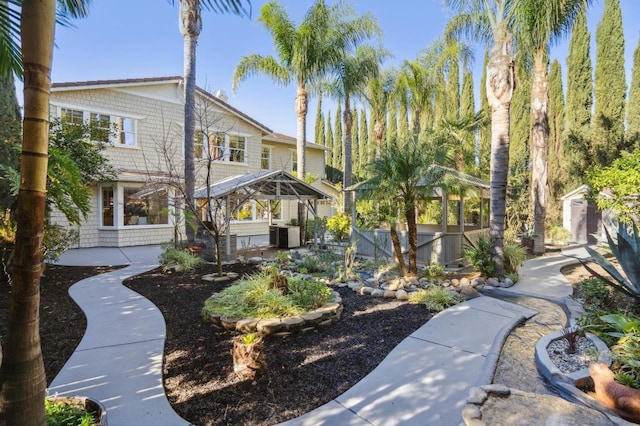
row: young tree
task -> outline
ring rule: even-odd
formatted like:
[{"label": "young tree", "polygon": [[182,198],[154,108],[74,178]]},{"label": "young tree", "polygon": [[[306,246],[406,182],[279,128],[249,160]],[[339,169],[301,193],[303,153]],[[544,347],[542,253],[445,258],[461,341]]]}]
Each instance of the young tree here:
[{"label": "young tree", "polygon": [[592,125],[592,155],[596,164],[609,165],[626,149],[624,133],[626,83],[624,64],[624,37],[622,25],[622,18],[619,0],[605,0],[602,20],[598,25],[596,35],[595,105],[595,110]]},{"label": "young tree", "polygon": [[[395,255],[403,274],[417,275],[417,219],[416,214],[418,202],[430,195],[435,187],[440,184],[443,170],[432,166],[443,161],[445,157],[445,152],[440,145],[432,143],[417,143],[417,138],[413,138],[403,144],[391,143],[383,150],[381,158],[370,164],[369,169],[371,178],[364,185],[367,195],[374,200],[380,200],[381,204],[385,204]],[[399,240],[395,226],[395,214],[400,207],[407,223],[409,247],[409,264],[407,269],[400,247]]]}]

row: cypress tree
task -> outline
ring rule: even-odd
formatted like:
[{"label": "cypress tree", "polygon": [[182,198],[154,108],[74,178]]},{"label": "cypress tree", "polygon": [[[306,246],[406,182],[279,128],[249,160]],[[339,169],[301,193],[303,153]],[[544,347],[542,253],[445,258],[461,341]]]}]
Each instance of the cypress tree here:
[{"label": "cypress tree", "polygon": [[315,133],[314,131],[315,139],[315,143],[324,145],[324,136],[323,138],[324,130],[324,125],[322,113],[322,93],[319,93],[318,97],[318,101],[316,115],[315,120]]},{"label": "cypress tree", "polygon": [[[475,115],[475,106],[473,80],[473,76],[471,72],[468,71],[464,73],[460,103],[460,114],[462,119],[469,119]],[[474,153],[470,158],[471,164],[465,164],[465,170],[469,171],[476,170],[475,158],[477,154],[475,144],[475,132],[468,131],[466,135],[463,136],[463,151],[469,153]]]},{"label": "cypress tree", "polygon": [[459,62],[454,58],[449,65],[446,94],[447,102],[447,106],[446,115],[448,120],[457,120],[460,116],[460,75]]},{"label": "cypress tree", "polygon": [[[369,120],[368,122],[372,124],[369,126],[368,139],[367,153],[368,163],[375,159],[376,145],[375,129],[374,122],[375,124],[375,119],[372,114],[371,109],[369,112]],[[382,142],[384,142],[386,135],[383,135]]]},{"label": "cypress tree", "polygon": [[551,66],[549,77],[549,125],[550,131],[548,153],[548,181],[549,193],[547,211],[547,219],[553,223],[562,221],[562,206],[559,198],[564,194],[567,180],[566,169],[562,164],[563,141],[564,125],[565,121],[564,116],[564,97],[562,81],[562,72],[560,63],[555,59]]},{"label": "cypress tree", "polygon": [[597,164],[609,166],[625,148],[624,131],[626,83],[624,65],[624,38],[619,0],[605,0],[603,17],[597,28],[596,37],[595,105],[595,113],[592,125],[592,148],[591,155]]},{"label": "cypress tree", "polygon": [[627,135],[628,145],[632,146],[636,149],[640,148],[640,39],[634,52],[633,61],[632,77],[628,103],[627,106]]},{"label": "cypress tree", "polygon": [[568,191],[574,189],[582,184],[582,176],[589,163],[591,117],[593,101],[593,88],[592,65],[590,54],[590,34],[588,30],[585,10],[583,9],[576,18],[573,25],[569,48],[569,55],[567,59],[567,96],[565,113],[566,119],[565,138],[563,146],[563,164],[568,177],[565,187]]},{"label": "cypress tree", "polygon": [[[489,56],[488,47],[485,51],[483,71],[479,90],[480,92],[480,109],[487,121],[485,128],[479,131],[478,163],[480,176],[484,179],[488,181],[490,174],[491,135],[491,112],[488,103],[486,92],[487,68]],[[518,87],[517,92],[520,87]]]},{"label": "cypress tree", "polygon": [[512,174],[525,173],[529,160],[529,153],[531,126],[531,76],[525,66],[521,61],[517,61],[515,69],[518,86],[514,92],[511,104],[511,120],[510,135],[509,166]]},{"label": "cypress tree", "polygon": [[529,164],[530,152],[530,138],[532,125],[531,102],[531,73],[526,68],[522,56],[520,60],[516,60],[515,71],[518,84],[512,98],[510,112],[511,116],[508,184],[507,201],[507,222],[514,232],[518,232],[528,220],[531,205],[530,200]]},{"label": "cypress tree", "polygon": [[335,182],[333,165],[334,163],[334,152],[333,133],[331,121],[331,115],[330,110],[327,115],[326,122],[326,127],[325,136],[326,146],[330,149],[326,153],[326,160],[325,165],[326,173],[327,177],[330,181]]},{"label": "cypress tree", "polygon": [[352,113],[352,117],[353,123],[351,129],[352,153],[352,176],[359,174],[359,165],[360,161],[359,156],[360,149],[359,147],[360,143],[359,138],[359,119],[358,112],[357,108],[353,108]]},{"label": "cypress tree", "polygon": [[368,140],[369,142],[368,133],[368,129],[366,113],[365,109],[361,109],[360,114],[359,137],[359,152],[358,157],[360,162],[358,165],[359,170],[361,175],[364,176],[364,169],[369,162],[368,151],[369,153]]},{"label": "cypress tree", "polygon": [[334,123],[334,135],[333,140],[334,144],[333,167],[342,173],[343,169],[343,144],[342,121],[342,112],[340,104],[338,102]]}]

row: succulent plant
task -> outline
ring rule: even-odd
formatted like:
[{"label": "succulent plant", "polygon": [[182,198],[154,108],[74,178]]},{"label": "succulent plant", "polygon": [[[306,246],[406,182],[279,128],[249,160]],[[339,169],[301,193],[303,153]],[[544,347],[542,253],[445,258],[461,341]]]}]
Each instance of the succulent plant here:
[{"label": "succulent plant", "polygon": [[590,247],[585,248],[594,259],[609,275],[609,277],[604,276],[591,268],[586,263],[582,263],[588,271],[602,279],[617,290],[622,292],[634,298],[640,304],[640,238],[637,227],[633,221],[630,226],[620,221],[615,241],[608,230],[605,226],[605,232],[610,249],[617,260],[624,274],[620,272],[617,268],[602,255]]}]

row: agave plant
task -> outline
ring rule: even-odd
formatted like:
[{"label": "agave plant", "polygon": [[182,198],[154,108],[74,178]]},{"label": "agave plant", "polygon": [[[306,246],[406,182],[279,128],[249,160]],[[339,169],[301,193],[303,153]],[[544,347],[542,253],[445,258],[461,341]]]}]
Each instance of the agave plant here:
[{"label": "agave plant", "polygon": [[588,271],[606,282],[617,290],[636,299],[636,303],[640,303],[640,239],[636,225],[632,222],[631,229],[631,233],[627,224],[619,222],[616,240],[613,239],[605,226],[605,232],[610,249],[617,260],[624,273],[624,275],[610,262],[602,255],[589,247],[585,248],[594,259],[610,276],[608,277],[602,275],[592,269],[585,263],[582,263]]}]

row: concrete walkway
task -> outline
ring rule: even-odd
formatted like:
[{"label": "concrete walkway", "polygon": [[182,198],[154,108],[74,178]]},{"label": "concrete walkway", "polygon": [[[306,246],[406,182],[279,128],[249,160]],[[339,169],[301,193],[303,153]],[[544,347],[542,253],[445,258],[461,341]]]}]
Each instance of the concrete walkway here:
[{"label": "concrete walkway", "polygon": [[[438,314],[397,346],[376,369],[339,397],[303,416],[284,423],[292,425],[459,425],[470,388],[491,382],[503,342],[514,327],[534,315],[535,311],[487,296],[470,300]],[[157,308],[141,296],[121,285],[123,279],[152,269],[156,266],[159,246],[115,249],[80,249],[67,252],[60,259],[59,264],[70,265],[129,264],[127,268],[84,280],[71,287],[70,294],[87,315],[88,327],[83,340],[51,385],[49,392],[65,395],[82,394],[98,399],[107,407],[110,426],[126,426],[131,424],[176,425],[188,424],[169,407],[162,385],[162,362],[165,327],[163,319]],[[555,299],[569,297],[572,288],[559,271],[562,266],[577,261],[558,254],[528,261],[521,270],[521,279],[511,292]],[[581,256],[587,254],[576,250],[567,254]]]},{"label": "concrete walkway", "polygon": [[148,300],[122,285],[122,281],[130,277],[157,268],[160,246],[143,246],[145,247],[77,249],[63,253],[57,264],[71,266],[92,265],[130,265],[122,269],[85,279],[72,286],[69,291],[70,295],[87,316],[87,331],[73,354],[49,387],[49,393],[63,396],[82,395],[101,401],[108,413],[108,421],[111,426],[146,425],[185,425],[189,424],[173,411],[165,395],[162,380],[162,366],[165,335],[165,322],[159,310]]}]

